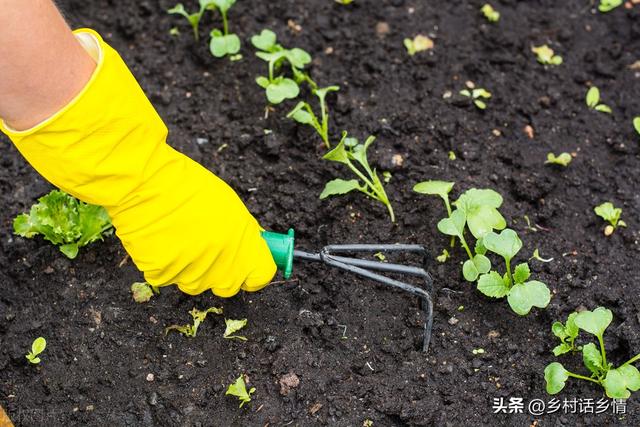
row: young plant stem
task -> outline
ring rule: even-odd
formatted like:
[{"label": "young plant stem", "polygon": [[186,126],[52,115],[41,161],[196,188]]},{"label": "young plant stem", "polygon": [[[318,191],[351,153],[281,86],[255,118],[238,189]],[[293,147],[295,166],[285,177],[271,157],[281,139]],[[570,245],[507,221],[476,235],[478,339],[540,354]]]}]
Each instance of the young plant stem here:
[{"label": "young plant stem", "polygon": [[628,365],[633,363],[639,360],[640,360],[640,354],[639,354],[635,356],[628,361],[623,364],[622,366]]},{"label": "young plant stem", "polygon": [[228,35],[228,24],[226,12],[222,12],[221,15],[222,15],[223,23],[223,31],[225,36]]},{"label": "young plant stem", "polygon": [[460,236],[460,240],[461,244],[466,251],[470,260],[474,259],[473,258],[473,256],[467,243],[463,236]]},{"label": "young plant stem", "polygon": [[507,274],[508,279],[509,277],[510,285],[513,285],[513,281],[510,264],[511,259],[507,260],[505,259],[506,268]]},{"label": "young plant stem", "polygon": [[[395,215],[392,207],[384,190],[384,189],[381,190],[377,188],[373,184],[360,170],[351,163],[351,161],[347,160],[347,165],[358,177],[364,181],[366,186],[373,191],[373,195],[367,191],[363,191],[368,195],[373,198],[380,200],[384,204],[386,205],[392,221],[395,223]],[[374,176],[369,169],[365,168],[370,175],[370,176]]]},{"label": "young plant stem", "polygon": [[328,136],[328,116],[325,101],[323,97],[320,101],[321,109],[321,116],[322,120],[321,129],[321,136],[326,146],[329,150],[331,147]]},{"label": "young plant stem", "polygon": [[606,354],[603,340],[602,336],[597,336],[599,342],[602,358],[603,362],[603,366],[608,370],[608,366],[606,358]]},{"label": "young plant stem", "polygon": [[569,371],[566,371],[568,376],[593,382],[597,384],[601,384],[600,383],[599,381],[592,378],[573,373]]}]

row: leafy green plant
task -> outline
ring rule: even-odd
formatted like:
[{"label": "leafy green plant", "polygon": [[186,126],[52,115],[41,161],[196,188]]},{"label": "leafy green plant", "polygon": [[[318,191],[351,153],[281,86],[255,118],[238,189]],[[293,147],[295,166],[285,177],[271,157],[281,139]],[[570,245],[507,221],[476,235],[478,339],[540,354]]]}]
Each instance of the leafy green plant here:
[{"label": "leafy green plant", "polygon": [[105,209],[99,206],[84,203],[59,190],[54,190],[37,200],[39,201],[31,207],[30,212],[18,215],[13,222],[14,233],[25,238],[32,238],[39,234],[54,245],[58,245],[61,252],[70,259],[74,259],[78,255],[79,248],[113,233],[111,221]]},{"label": "leafy green plant", "polygon": [[339,86],[331,86],[323,88],[318,88],[313,82],[312,93],[318,98],[321,112],[320,115],[320,119],[318,119],[309,103],[302,101],[300,101],[292,111],[286,116],[293,119],[299,123],[311,126],[320,136],[327,149],[331,148],[328,131],[329,117],[326,102],[326,97],[329,92],[339,91]]},{"label": "leafy green plant", "polygon": [[138,303],[143,303],[147,302],[152,298],[154,294],[160,294],[159,288],[151,285],[146,282],[136,282],[131,285],[131,290],[134,301]]},{"label": "leafy green plant", "polygon": [[425,181],[418,183],[413,187],[413,191],[422,194],[439,196],[443,200],[448,215],[451,215],[452,211],[449,199],[449,194],[453,188],[455,184],[454,182],[441,181],[435,180],[431,180],[429,181]]},{"label": "leafy green plant", "polygon": [[243,336],[233,335],[236,332],[243,328],[247,323],[247,318],[239,320],[229,319],[225,319],[226,328],[223,337],[229,339],[238,339],[243,341],[247,341],[247,338]]},{"label": "leafy green plant", "polygon": [[487,105],[485,100],[491,98],[492,94],[484,88],[477,88],[472,90],[466,89],[460,91],[460,95],[470,98],[473,102],[473,103],[477,108],[482,110],[486,109]]},{"label": "leafy green plant", "polygon": [[591,109],[601,112],[608,113],[613,113],[610,107],[604,104],[600,104],[600,92],[598,88],[593,85],[587,92],[585,100],[588,107]]},{"label": "leafy green plant", "polygon": [[212,55],[219,58],[224,56],[237,54],[240,50],[241,44],[239,37],[235,34],[229,32],[227,15],[230,8],[234,5],[236,0],[200,0],[200,2],[206,4],[206,8],[211,9],[216,8],[222,16],[223,26],[222,32],[218,29],[213,29],[210,34],[211,38],[209,47]]},{"label": "leafy green plant", "polygon": [[553,50],[547,45],[545,44],[540,46],[531,48],[532,52],[536,54],[537,60],[540,63],[544,65],[559,65],[563,63],[562,57],[558,55],[555,55]]},{"label": "leafy green plant", "polygon": [[575,314],[573,321],[578,329],[593,335],[597,338],[598,345],[592,342],[582,346],[583,363],[590,373],[590,376],[576,374],[565,369],[560,362],[552,362],[545,368],[544,373],[546,384],[546,391],[550,394],[556,394],[563,390],[567,381],[570,377],[589,381],[601,385],[604,389],[607,396],[611,398],[625,399],[630,397],[631,393],[640,389],[640,371],[632,364],[640,360],[640,354],[633,357],[615,369],[612,364],[608,362],[603,337],[605,331],[612,321],[613,315],[611,311],[603,307],[599,307],[592,311],[585,311]]},{"label": "leafy green plant", "polygon": [[623,0],[601,0],[599,5],[598,8],[599,11],[605,13],[610,11],[618,7],[623,4]]},{"label": "leafy green plant", "polygon": [[633,124],[634,128],[639,135],[640,135],[640,115],[639,117],[635,117],[633,120]]},{"label": "leafy green plant", "polygon": [[409,38],[405,38],[403,42],[408,54],[412,56],[419,52],[427,50],[432,49],[434,45],[433,41],[429,37],[422,35],[418,34],[413,39]]},{"label": "leafy green plant", "polygon": [[599,205],[594,208],[594,212],[603,219],[610,223],[605,227],[604,234],[607,236],[611,235],[615,230],[618,226],[626,227],[626,223],[620,219],[621,214],[623,209],[617,208],[610,202],[606,202]]},{"label": "leafy green plant", "polygon": [[46,346],[46,340],[42,337],[38,337],[32,342],[31,349],[25,357],[31,364],[38,364],[42,361],[38,356],[45,350]]},{"label": "leafy green plant", "polygon": [[579,329],[575,323],[576,312],[569,314],[565,324],[559,321],[554,322],[552,326],[552,333],[562,341],[553,349],[553,355],[558,356],[570,352],[579,350],[582,348],[576,346],[575,341],[579,333]]},{"label": "leafy green plant", "polygon": [[557,156],[553,153],[548,153],[547,155],[547,159],[544,164],[551,164],[560,165],[565,167],[569,165],[569,164],[572,160],[572,156],[568,153],[564,152]]},{"label": "leafy green plant", "polygon": [[[257,56],[268,63],[268,76],[260,76],[256,78],[256,83],[265,90],[268,101],[272,104],[278,104],[287,99],[292,99],[297,97],[300,91],[299,83],[306,80],[308,77],[303,71],[304,67],[311,62],[311,56],[305,51],[299,48],[286,49],[281,45],[277,43],[277,36],[272,30],[265,29],[258,35],[254,35],[251,39],[253,46],[258,49]],[[289,63],[294,79],[275,74],[285,62]]]},{"label": "leafy green plant", "polygon": [[330,196],[346,194],[354,190],[359,191],[380,202],[386,206],[392,222],[396,222],[394,212],[383,185],[375,169],[370,167],[367,157],[367,151],[371,144],[375,141],[375,137],[369,136],[364,143],[359,143],[357,139],[348,137],[347,132],[343,132],[342,137],[338,145],[332,150],[324,155],[323,159],[343,164],[347,166],[358,178],[349,180],[337,179],[328,182],[321,194],[319,198],[324,199]]},{"label": "leafy green plant", "polygon": [[545,283],[535,280],[529,281],[530,273],[529,265],[525,262],[517,265],[512,273],[511,262],[522,247],[522,243],[516,232],[510,229],[505,229],[499,234],[488,232],[483,239],[483,243],[486,249],[501,256],[505,260],[506,273],[501,276],[498,272],[494,271],[481,275],[478,281],[478,290],[489,297],[498,298],[507,297],[508,304],[514,312],[520,315],[527,315],[532,307],[544,308],[550,303],[550,292]]},{"label": "leafy green plant", "polygon": [[244,375],[240,375],[233,384],[229,385],[226,391],[225,395],[230,395],[235,396],[239,399],[240,403],[239,407],[241,408],[244,404],[251,401],[251,395],[257,390],[253,387],[247,391],[246,386],[243,376]]},{"label": "leafy green plant", "polygon": [[193,319],[193,324],[179,325],[172,325],[165,328],[165,336],[170,330],[175,330],[185,336],[190,337],[195,337],[197,333],[198,329],[200,325],[206,318],[209,313],[212,313],[221,315],[223,312],[222,308],[211,307],[206,310],[202,311],[194,308],[189,312]]},{"label": "leafy green plant", "polygon": [[193,30],[195,40],[198,41],[200,36],[199,33],[199,24],[206,9],[206,1],[200,1],[200,7],[198,11],[194,13],[187,12],[187,11],[182,3],[179,3],[175,6],[167,11],[167,13],[179,15],[184,17],[188,22],[191,26]]},{"label": "leafy green plant", "polygon": [[494,23],[498,21],[500,17],[500,13],[494,9],[491,5],[487,3],[482,6],[481,11],[484,17],[490,22],[494,22]]}]

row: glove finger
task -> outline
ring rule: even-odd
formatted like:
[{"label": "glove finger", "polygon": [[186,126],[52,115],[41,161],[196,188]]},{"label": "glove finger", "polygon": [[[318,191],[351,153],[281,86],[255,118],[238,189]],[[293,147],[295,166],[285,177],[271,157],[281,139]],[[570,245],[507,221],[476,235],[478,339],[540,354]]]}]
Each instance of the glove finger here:
[{"label": "glove finger", "polygon": [[255,248],[253,253],[257,254],[252,263],[252,269],[249,271],[245,280],[240,289],[250,292],[255,292],[267,286],[276,273],[277,268],[266,241],[258,234],[252,243]]}]

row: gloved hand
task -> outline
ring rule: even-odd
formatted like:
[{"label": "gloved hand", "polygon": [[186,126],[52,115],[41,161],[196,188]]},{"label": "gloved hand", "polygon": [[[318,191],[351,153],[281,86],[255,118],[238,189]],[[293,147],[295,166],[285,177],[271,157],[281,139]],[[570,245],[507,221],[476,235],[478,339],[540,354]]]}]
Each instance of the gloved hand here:
[{"label": "gloved hand", "polygon": [[155,286],[177,284],[183,292],[194,295],[211,288],[214,294],[223,297],[233,296],[241,289],[255,291],[265,287],[275,273],[276,268],[266,243],[260,235],[261,228],[236,194],[228,185],[197,163],[166,144],[167,129],[119,55],[92,30],[82,29],[75,32],[77,38],[96,61],[97,67],[83,91],[63,109],[45,121],[26,131],[15,131],[0,121],[0,129],[9,136],[18,149],[37,171],[53,184],[83,201],[105,207],[125,248],[148,282]]}]

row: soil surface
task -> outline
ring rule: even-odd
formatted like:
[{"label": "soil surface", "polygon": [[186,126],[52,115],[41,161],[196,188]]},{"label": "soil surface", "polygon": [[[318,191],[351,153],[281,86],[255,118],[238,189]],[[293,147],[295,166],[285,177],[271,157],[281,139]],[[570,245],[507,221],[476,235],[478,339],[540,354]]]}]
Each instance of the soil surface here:
[{"label": "soil surface", "polygon": [[[0,403],[19,426],[267,426],[293,425],[380,426],[509,426],[640,425],[638,394],[627,401],[626,414],[527,414],[493,414],[492,405],[495,398],[548,399],[542,370],[555,359],[551,324],[579,308],[610,307],[615,318],[605,337],[610,361],[621,363],[640,351],[639,199],[637,188],[640,140],[630,122],[640,111],[640,71],[629,66],[640,59],[640,5],[598,14],[591,1],[493,1],[502,18],[491,25],[478,12],[484,1],[358,0],[346,7],[329,0],[238,1],[229,14],[230,26],[243,39],[242,60],[215,59],[208,53],[207,40],[195,43],[186,21],[166,14],[173,1],[59,0],[73,26],[95,28],[122,54],[170,129],[170,144],[205,165],[233,186],[265,228],[282,231],[294,226],[299,248],[318,249],[331,242],[423,243],[436,255],[449,243],[435,228],[444,211],[441,200],[411,192],[414,183],[427,179],[455,180],[454,197],[469,188],[492,188],[504,195],[503,214],[525,243],[516,261],[526,260],[537,247],[550,263],[531,261],[533,275],[548,284],[553,294],[549,307],[518,318],[504,302],[487,299],[461,277],[462,250],[456,249],[445,264],[433,263],[435,315],[430,353],[420,352],[422,314],[416,298],[322,266],[298,263],[292,280],[222,301],[207,293],[192,298],[168,287],[146,304],[135,304],[128,288],[141,277],[114,236],[83,249],[73,262],[40,238],[28,240],[13,236],[10,222],[50,188],[3,137],[0,178],[2,204],[0,238]],[[281,105],[265,117],[266,99],[253,78],[266,72],[266,64],[256,57],[248,39],[265,27],[275,30],[284,46],[305,48],[315,58],[309,72],[321,85],[340,84],[340,92],[329,97],[334,141],[343,128],[359,138],[377,135],[369,157],[378,170],[393,173],[387,188],[399,221],[392,226],[384,207],[357,194],[322,201],[317,198],[326,181],[338,177],[350,178],[342,167],[320,160],[324,151],[316,134],[284,117],[293,103]],[[167,325],[189,323],[189,309],[222,306],[227,318],[248,318],[247,342],[223,339],[224,317],[209,315],[194,339],[163,332]],[[604,237],[604,222],[593,214],[593,207],[607,200],[622,208],[626,227]],[[458,95],[468,80],[494,93],[483,112]],[[600,400],[605,395],[594,384],[573,380],[558,397]],[[244,408],[224,391],[242,373],[256,392]],[[537,63],[530,47],[546,43],[565,59],[563,65],[547,67]],[[434,39],[434,49],[409,58],[402,40],[421,33]],[[613,115],[588,110],[584,100],[589,83],[598,86]],[[39,367],[30,366],[24,357],[34,337],[44,336],[49,343]],[[568,168],[544,165],[547,152],[577,154]],[[564,365],[584,373],[579,355],[562,357]],[[202,35],[221,23],[211,13],[201,24]],[[168,35],[174,25],[182,31],[178,38]]]}]

